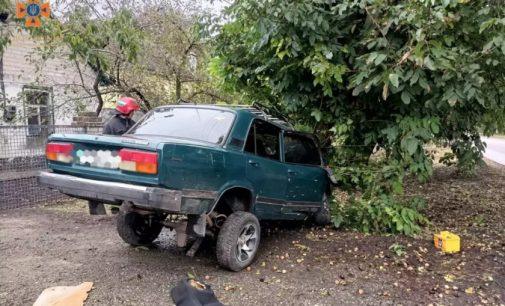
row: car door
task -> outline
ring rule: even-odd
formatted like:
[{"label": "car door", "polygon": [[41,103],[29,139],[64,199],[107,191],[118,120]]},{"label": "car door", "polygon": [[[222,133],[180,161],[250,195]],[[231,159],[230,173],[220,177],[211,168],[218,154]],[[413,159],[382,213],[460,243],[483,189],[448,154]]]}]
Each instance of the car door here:
[{"label": "car door", "polygon": [[274,125],[262,120],[255,119],[250,129],[244,150],[246,158],[246,176],[253,186],[256,198],[256,203],[254,207],[255,214],[261,219],[278,219],[282,217],[281,209],[284,202],[287,181],[286,174],[286,165],[281,162],[280,129]]},{"label": "car door", "polygon": [[304,134],[287,131],[283,133],[284,155],[284,159],[287,169],[287,175],[288,179],[286,191],[287,204],[292,206],[290,210],[299,211],[312,211],[316,210],[320,207],[327,184],[327,176],[325,171],[322,166],[322,161],[319,149],[312,138]]}]

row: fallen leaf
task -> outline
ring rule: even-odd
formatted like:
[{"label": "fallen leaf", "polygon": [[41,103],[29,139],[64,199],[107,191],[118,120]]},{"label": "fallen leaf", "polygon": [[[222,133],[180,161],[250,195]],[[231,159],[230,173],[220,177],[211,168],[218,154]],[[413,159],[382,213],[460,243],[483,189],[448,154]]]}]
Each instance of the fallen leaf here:
[{"label": "fallen leaf", "polygon": [[453,276],[455,275],[448,274],[444,276],[444,279],[448,282],[453,282],[455,277]]},{"label": "fallen leaf", "polygon": [[311,249],[310,248],[302,244],[300,244],[297,243],[293,245],[299,248],[304,251],[307,250]]},{"label": "fallen leaf", "polygon": [[470,288],[465,289],[465,293],[469,294],[473,294],[474,292],[474,291],[473,287],[468,287]]},{"label": "fallen leaf", "polygon": [[194,288],[201,290],[205,289],[206,287],[205,285],[193,279],[190,279],[189,284]]}]

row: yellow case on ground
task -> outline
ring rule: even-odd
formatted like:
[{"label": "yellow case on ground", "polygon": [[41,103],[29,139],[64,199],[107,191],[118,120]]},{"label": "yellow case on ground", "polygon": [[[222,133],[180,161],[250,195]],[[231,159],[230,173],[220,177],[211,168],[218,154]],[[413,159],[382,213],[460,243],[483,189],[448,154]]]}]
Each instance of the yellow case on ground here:
[{"label": "yellow case on ground", "polygon": [[441,231],[441,232],[434,235],[434,244],[436,248],[441,249],[442,252],[447,253],[455,253],[460,251],[460,238],[459,236],[448,231]]}]

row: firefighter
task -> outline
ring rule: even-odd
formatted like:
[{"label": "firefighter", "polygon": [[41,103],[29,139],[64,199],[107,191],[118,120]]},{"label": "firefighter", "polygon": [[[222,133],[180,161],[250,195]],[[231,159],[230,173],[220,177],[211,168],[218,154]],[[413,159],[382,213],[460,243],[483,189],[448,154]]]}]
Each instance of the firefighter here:
[{"label": "firefighter", "polygon": [[[128,131],[135,123],[131,118],[134,112],[140,109],[140,108],[135,99],[128,97],[122,97],[118,99],[114,113],[112,118],[104,125],[103,130],[103,134],[112,135],[121,135]],[[105,208],[103,203],[95,201],[89,201],[88,205],[90,214],[95,215],[102,215],[106,214]],[[118,210],[117,207],[112,207],[111,210],[112,213],[117,213]]]},{"label": "firefighter", "polygon": [[103,134],[112,135],[122,135],[132,127],[135,123],[131,118],[134,112],[140,109],[140,107],[134,99],[129,97],[121,97],[117,102],[116,107],[114,111],[113,117],[104,125],[103,130]]}]

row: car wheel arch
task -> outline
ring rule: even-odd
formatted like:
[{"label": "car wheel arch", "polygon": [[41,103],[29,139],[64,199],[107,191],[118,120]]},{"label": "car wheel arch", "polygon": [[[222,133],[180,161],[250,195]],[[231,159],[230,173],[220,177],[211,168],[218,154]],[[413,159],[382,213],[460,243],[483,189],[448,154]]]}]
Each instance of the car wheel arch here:
[{"label": "car wheel arch", "polygon": [[[241,211],[252,212],[254,205],[254,193],[251,188],[246,187],[242,186],[232,186],[223,190],[216,199],[209,213],[216,211],[223,208],[223,206],[227,206],[230,210],[229,212]],[[238,199],[245,205],[242,209],[235,209],[229,205],[230,199]]]}]

